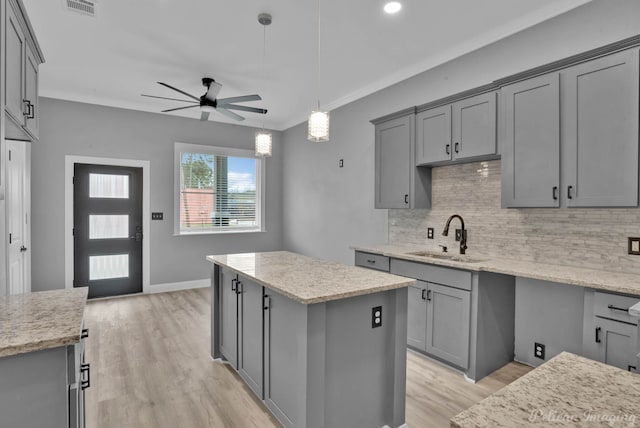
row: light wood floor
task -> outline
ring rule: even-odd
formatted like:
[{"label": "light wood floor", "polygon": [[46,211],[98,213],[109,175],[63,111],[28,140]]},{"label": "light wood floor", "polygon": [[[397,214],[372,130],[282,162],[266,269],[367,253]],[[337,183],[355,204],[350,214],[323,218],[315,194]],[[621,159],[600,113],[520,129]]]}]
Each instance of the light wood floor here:
[{"label": "light wood floor", "polygon": [[[228,365],[210,360],[210,290],[206,288],[167,293],[135,296],[88,302],[85,319],[91,333],[86,345],[87,360],[91,365],[91,386],[86,393],[87,428],[165,427],[169,428],[230,427],[276,427],[280,426],[234,371]],[[511,363],[476,384],[465,382],[462,375],[432,361],[410,352],[408,356],[406,422],[410,428],[448,427],[449,418],[526,373],[531,369],[518,363]]]}]

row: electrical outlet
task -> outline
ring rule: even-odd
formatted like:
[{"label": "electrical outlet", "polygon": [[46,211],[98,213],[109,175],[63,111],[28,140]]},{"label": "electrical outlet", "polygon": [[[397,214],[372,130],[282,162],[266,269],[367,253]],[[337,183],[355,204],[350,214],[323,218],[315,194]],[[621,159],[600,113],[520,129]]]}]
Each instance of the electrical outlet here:
[{"label": "electrical outlet", "polygon": [[461,240],[461,229],[455,229],[455,241],[458,242]]},{"label": "electrical outlet", "polygon": [[372,328],[376,328],[382,326],[382,306],[372,307]]},{"label": "electrical outlet", "polygon": [[430,239],[434,239],[434,228],[429,227],[427,231],[427,238]]},{"label": "electrical outlet", "polygon": [[640,237],[628,237],[628,254],[633,255],[640,255]]},{"label": "electrical outlet", "polygon": [[152,212],[151,220],[163,220],[163,212]]},{"label": "electrical outlet", "polygon": [[540,343],[535,342],[534,345],[534,357],[545,360],[545,345]]}]

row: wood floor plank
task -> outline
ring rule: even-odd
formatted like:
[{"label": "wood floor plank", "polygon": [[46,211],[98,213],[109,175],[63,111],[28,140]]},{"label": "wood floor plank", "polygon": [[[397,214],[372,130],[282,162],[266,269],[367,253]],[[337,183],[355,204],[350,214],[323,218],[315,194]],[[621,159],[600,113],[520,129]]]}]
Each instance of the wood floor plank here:
[{"label": "wood floor plank", "polygon": [[[91,333],[86,345],[87,361],[91,363],[91,386],[86,392],[87,428],[191,428],[210,427],[239,428],[254,427],[258,428],[279,427],[279,424],[230,366],[210,359],[210,288],[89,301],[85,315]],[[413,352],[409,352],[407,367],[407,407],[406,420],[409,427],[448,427],[450,418],[531,370],[528,366],[511,363],[476,384],[467,383],[461,374]]]}]

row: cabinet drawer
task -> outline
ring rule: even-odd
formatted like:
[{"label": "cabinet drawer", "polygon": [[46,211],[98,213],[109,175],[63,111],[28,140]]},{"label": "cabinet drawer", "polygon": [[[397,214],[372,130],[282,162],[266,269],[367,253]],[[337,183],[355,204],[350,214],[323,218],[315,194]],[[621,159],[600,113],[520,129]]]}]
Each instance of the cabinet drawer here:
[{"label": "cabinet drawer", "polygon": [[471,272],[438,266],[396,259],[391,259],[390,266],[390,273],[438,284],[441,284],[469,291],[471,290]]},{"label": "cabinet drawer", "polygon": [[389,258],[385,256],[369,253],[364,252],[356,251],[355,256],[355,265],[358,266],[370,268],[380,270],[387,272],[389,271]]},{"label": "cabinet drawer", "polygon": [[632,306],[640,301],[640,297],[631,297],[599,292],[594,292],[594,315],[597,316],[621,321],[638,325],[638,319],[629,315],[628,308]]}]

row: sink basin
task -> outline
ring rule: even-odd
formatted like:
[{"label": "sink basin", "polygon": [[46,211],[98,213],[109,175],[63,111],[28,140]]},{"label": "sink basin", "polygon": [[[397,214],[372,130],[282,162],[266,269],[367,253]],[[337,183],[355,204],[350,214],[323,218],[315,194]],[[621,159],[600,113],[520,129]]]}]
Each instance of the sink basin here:
[{"label": "sink basin", "polygon": [[473,263],[477,263],[487,261],[487,259],[480,259],[468,257],[468,256],[443,253],[437,253],[425,251],[419,251],[417,252],[410,252],[405,254],[421,257],[434,259],[456,261],[454,262]]}]

